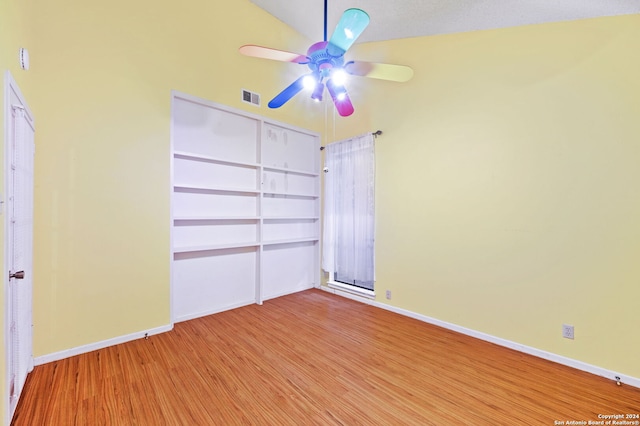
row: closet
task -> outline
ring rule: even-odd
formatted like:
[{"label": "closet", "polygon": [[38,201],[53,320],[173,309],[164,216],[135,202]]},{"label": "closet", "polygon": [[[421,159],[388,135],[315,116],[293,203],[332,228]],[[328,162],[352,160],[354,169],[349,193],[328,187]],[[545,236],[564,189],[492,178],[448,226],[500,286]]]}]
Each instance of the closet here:
[{"label": "closet", "polygon": [[182,321],[273,298],[320,285],[319,247],[320,139],[319,134],[174,91],[172,98],[171,242],[172,252],[172,316],[174,321]]}]

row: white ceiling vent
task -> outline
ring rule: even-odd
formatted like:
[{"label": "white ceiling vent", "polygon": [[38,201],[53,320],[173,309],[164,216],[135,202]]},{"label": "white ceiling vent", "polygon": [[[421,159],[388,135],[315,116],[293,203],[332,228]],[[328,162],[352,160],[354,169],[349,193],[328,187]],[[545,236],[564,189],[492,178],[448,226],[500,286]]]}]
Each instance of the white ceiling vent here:
[{"label": "white ceiling vent", "polygon": [[256,106],[260,106],[260,95],[256,93],[249,91],[245,89],[242,89],[242,101],[248,103],[252,104]]}]

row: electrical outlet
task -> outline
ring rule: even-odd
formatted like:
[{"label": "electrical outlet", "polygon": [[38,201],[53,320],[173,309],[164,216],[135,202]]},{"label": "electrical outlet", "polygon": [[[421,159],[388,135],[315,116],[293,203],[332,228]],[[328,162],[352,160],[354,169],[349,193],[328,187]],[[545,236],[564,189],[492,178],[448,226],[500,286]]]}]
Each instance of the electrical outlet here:
[{"label": "electrical outlet", "polygon": [[386,299],[391,299],[391,290],[386,290]]},{"label": "electrical outlet", "polygon": [[565,338],[570,339],[574,339],[574,326],[572,325],[563,324],[562,327],[562,336]]}]

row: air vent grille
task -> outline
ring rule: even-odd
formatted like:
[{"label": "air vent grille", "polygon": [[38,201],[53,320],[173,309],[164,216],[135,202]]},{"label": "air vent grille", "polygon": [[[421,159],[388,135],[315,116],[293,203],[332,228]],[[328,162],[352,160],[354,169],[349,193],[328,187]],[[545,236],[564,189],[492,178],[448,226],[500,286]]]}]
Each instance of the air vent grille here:
[{"label": "air vent grille", "polygon": [[249,91],[245,89],[242,89],[242,101],[248,103],[252,104],[256,106],[260,106],[260,95],[256,93]]}]

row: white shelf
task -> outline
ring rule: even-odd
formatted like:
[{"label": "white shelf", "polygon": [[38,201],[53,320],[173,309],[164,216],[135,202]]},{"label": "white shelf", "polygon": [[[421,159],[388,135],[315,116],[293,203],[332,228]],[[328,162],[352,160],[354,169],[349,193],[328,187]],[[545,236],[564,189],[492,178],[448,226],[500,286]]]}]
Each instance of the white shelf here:
[{"label": "white shelf", "polygon": [[257,247],[261,244],[257,242],[239,242],[237,243],[215,244],[195,246],[181,247],[177,247],[173,249],[174,253],[181,253],[203,251],[221,250],[228,249],[240,248],[253,247]]},{"label": "white shelf", "polygon": [[289,220],[293,221],[298,220],[319,220],[319,216],[281,216],[279,217],[272,216],[268,217],[263,217],[263,220],[268,221],[273,220],[275,221],[280,220]]},{"label": "white shelf", "polygon": [[248,163],[233,161],[228,160],[200,154],[191,152],[181,151],[174,151],[173,156],[176,158],[180,158],[197,160],[229,165],[236,166],[252,168],[258,168],[260,165],[253,163]]},{"label": "white shelf", "polygon": [[320,238],[316,237],[305,237],[303,238],[296,238],[277,240],[263,241],[263,245],[265,246],[270,245],[277,245],[297,243],[304,242],[318,242]]},{"label": "white shelf", "polygon": [[253,221],[257,221],[260,219],[255,216],[184,216],[178,217],[178,216],[173,218],[174,221],[227,221],[232,220]]},{"label": "white shelf", "polygon": [[308,176],[315,177],[319,176],[319,173],[315,172],[294,169],[284,168],[272,166],[263,166],[264,171],[265,170],[269,170],[279,172],[290,173]]},{"label": "white shelf", "polygon": [[187,185],[175,185],[173,190],[188,190],[203,191],[215,193],[232,193],[247,194],[256,195],[261,193],[257,190],[246,189],[242,188],[230,188],[201,186]]},{"label": "white shelf", "polygon": [[[237,243],[217,244],[183,247],[177,247],[173,249],[174,253],[182,253],[204,251],[208,251],[230,249],[252,247],[257,247],[261,245],[261,243],[255,242],[248,242],[244,243]],[[266,246],[271,245],[277,245],[298,243],[305,242],[319,242],[319,237],[304,237],[302,238],[295,238],[267,241],[263,241],[262,245]]]},{"label": "white shelf", "polygon": [[310,198],[315,199],[320,197],[318,195],[314,195],[298,193],[277,192],[269,191],[262,191],[263,195],[267,196],[272,195],[270,196],[285,197],[306,198]]}]

